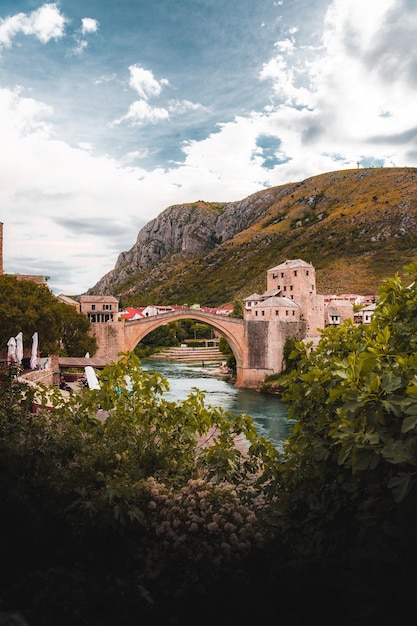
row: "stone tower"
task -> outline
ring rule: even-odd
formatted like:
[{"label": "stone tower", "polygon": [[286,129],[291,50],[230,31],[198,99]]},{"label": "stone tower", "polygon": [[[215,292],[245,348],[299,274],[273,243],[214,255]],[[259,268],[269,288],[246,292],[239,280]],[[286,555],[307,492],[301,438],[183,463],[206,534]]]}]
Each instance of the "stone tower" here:
[{"label": "stone tower", "polygon": [[319,336],[319,329],[324,328],[324,296],[316,294],[316,286],[315,267],[299,258],[294,260],[287,260],[283,263],[267,271],[267,291],[279,291],[281,295],[294,300],[300,304],[302,312],[302,317],[308,322],[308,336],[312,337]]}]

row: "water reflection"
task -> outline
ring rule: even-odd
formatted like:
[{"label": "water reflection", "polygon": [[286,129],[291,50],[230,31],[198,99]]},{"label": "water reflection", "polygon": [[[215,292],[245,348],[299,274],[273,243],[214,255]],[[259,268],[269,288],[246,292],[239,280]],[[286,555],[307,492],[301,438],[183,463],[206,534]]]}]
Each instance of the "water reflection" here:
[{"label": "water reflection", "polygon": [[283,440],[287,439],[290,433],[292,422],[287,419],[288,409],[277,397],[259,393],[253,390],[239,389],[222,379],[207,373],[209,366],[202,367],[201,365],[161,361],[143,360],[142,364],[143,370],[154,370],[159,372],[169,381],[170,391],[163,395],[168,400],[185,400],[194,386],[205,393],[206,404],[220,407],[235,414],[247,414],[252,417],[259,433],[267,438],[280,448]]}]

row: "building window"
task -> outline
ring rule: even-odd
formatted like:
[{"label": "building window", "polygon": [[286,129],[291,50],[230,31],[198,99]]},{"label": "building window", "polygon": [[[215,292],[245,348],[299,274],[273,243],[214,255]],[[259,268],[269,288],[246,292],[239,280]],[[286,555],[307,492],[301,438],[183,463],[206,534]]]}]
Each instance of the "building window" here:
[{"label": "building window", "polygon": [[112,309],[112,305],[110,304],[104,304],[103,306],[103,310],[110,310]]},{"label": "building window", "polygon": [[309,276],[309,270],[306,270],[306,276]]},{"label": "building window", "polygon": [[275,312],[276,317],[277,316],[279,315],[279,311],[277,309]]},{"label": "building window", "polygon": [[255,311],[255,316],[258,316],[258,311]]},{"label": "building window", "polygon": [[290,291],[293,291],[293,285],[290,286]]},{"label": "building window", "polygon": [[286,292],[286,286],[284,286],[284,292]]},{"label": "building window", "polygon": [[281,278],[285,277],[284,276],[284,274],[282,271],[281,273]]},{"label": "building window", "polygon": [[266,315],[265,314],[265,312],[263,309],[262,311],[262,316]]},{"label": "building window", "polygon": [[96,310],[96,306],[97,305],[93,304],[92,303],[91,308],[93,311]]},{"label": "building window", "polygon": [[286,310],[286,316],[290,315],[289,314],[288,310]]},{"label": "building window", "polygon": [[294,275],[296,278],[297,274],[297,270],[294,271]]}]

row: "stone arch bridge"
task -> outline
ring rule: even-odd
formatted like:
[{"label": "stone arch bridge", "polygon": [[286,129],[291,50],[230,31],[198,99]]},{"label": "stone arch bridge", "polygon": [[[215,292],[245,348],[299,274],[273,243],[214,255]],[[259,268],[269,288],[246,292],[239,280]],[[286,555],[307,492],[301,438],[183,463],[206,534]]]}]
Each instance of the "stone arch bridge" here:
[{"label": "stone arch bridge", "polygon": [[256,388],[264,380],[265,376],[282,371],[283,359],[283,350],[286,339],[290,337],[300,339],[305,336],[305,322],[243,320],[184,307],[183,309],[164,313],[137,320],[124,320],[116,322],[96,323],[91,326],[99,347],[95,356],[111,361],[117,361],[121,353],[133,351],[137,344],[148,334],[159,327],[181,319],[192,319],[209,325],[228,341],[236,360],[237,370],[236,387]]}]

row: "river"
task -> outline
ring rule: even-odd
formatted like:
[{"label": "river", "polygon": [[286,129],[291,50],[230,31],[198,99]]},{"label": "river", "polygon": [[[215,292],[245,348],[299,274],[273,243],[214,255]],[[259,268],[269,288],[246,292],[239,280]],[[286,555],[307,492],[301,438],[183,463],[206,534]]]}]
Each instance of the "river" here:
[{"label": "river", "polygon": [[276,396],[260,393],[253,390],[239,388],[221,378],[205,373],[210,367],[196,364],[165,361],[142,360],[141,365],[144,370],[153,370],[162,374],[168,381],[171,390],[163,395],[168,400],[185,400],[194,387],[204,392],[207,405],[218,406],[234,414],[247,414],[252,417],[259,434],[269,439],[277,448],[281,448],[283,440],[288,439],[293,421],[287,419],[288,410],[285,404]]}]

